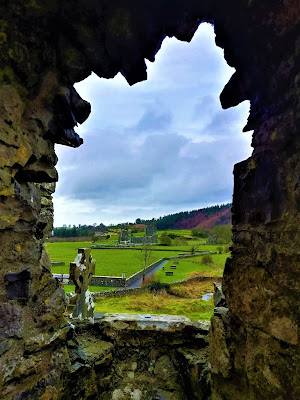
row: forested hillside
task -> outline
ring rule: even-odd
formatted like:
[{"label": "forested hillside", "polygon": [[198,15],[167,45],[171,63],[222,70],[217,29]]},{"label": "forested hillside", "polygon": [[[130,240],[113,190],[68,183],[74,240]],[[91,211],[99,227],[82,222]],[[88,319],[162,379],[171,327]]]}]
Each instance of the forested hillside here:
[{"label": "forested hillside", "polygon": [[145,220],[138,218],[134,224],[129,222],[108,227],[101,223],[101,224],[70,226],[58,227],[54,228],[54,236],[63,238],[70,237],[86,237],[91,236],[97,232],[106,232],[110,229],[115,228],[127,228],[139,230],[143,230],[145,224],[153,223],[158,230],[177,229],[191,229],[195,228],[200,229],[205,229],[214,227],[214,226],[231,224],[231,203],[224,205],[218,205],[191,211],[185,211],[164,216],[157,219]]},{"label": "forested hillside", "polygon": [[187,211],[171,214],[161,217],[157,219],[148,220],[144,220],[138,219],[136,222],[141,224],[154,223],[158,230],[175,229],[209,228],[219,225],[231,224],[231,203],[224,205],[218,205],[201,209],[191,211]]},{"label": "forested hillside", "polygon": [[174,228],[182,229],[203,228],[211,228],[215,226],[231,224],[231,204],[229,207],[215,212],[214,214],[207,214],[205,209],[201,210],[190,218],[184,218],[176,222]]}]

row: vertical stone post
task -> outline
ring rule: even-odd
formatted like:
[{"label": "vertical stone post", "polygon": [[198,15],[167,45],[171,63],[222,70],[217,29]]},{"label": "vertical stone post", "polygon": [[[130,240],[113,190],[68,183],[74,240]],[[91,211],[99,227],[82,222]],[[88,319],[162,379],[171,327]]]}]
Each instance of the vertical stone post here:
[{"label": "vertical stone post", "polygon": [[70,263],[70,279],[74,281],[75,287],[75,294],[70,300],[69,309],[72,309],[72,318],[86,319],[94,317],[94,305],[92,296],[88,289],[90,280],[95,273],[95,267],[96,261],[92,259],[91,253],[91,249],[87,248],[78,249],[78,254],[75,259],[74,262]]}]

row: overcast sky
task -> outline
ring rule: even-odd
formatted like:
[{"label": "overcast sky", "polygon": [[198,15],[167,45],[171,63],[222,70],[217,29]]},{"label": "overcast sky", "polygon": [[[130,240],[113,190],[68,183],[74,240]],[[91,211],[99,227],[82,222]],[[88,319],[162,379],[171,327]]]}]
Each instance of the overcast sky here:
[{"label": "overcast sky", "polygon": [[91,103],[92,111],[88,120],[76,130],[84,140],[84,144],[76,149],[56,145],[56,151],[59,158],[58,166],[59,180],[54,198],[55,215],[54,226],[102,223],[106,224],[133,221],[137,218],[153,218],[180,211],[196,209],[211,205],[231,202],[233,187],[233,165],[251,155],[251,133],[241,133],[249,112],[249,102],[244,102],[237,107],[222,111],[219,99],[220,93],[234,71],[225,62],[222,50],[215,45],[213,27],[202,23],[190,44],[173,39],[165,39],[154,63],[147,62],[148,70],[148,80],[130,87],[120,73],[112,80],[99,79],[95,74],[75,86],[80,95]]}]

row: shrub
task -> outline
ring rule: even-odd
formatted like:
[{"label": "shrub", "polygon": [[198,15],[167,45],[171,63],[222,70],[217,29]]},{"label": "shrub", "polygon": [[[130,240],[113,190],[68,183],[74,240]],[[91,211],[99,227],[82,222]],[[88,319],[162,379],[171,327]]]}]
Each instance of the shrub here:
[{"label": "shrub", "polygon": [[172,244],[172,239],[166,234],[162,234],[159,241],[160,241],[160,244],[166,246],[171,246]]},{"label": "shrub", "polygon": [[210,255],[204,255],[203,257],[202,255],[201,263],[206,265],[211,264],[213,263],[212,256]]},{"label": "shrub", "polygon": [[187,243],[185,239],[181,237],[178,237],[173,240],[173,245],[177,246],[178,245],[186,245]]},{"label": "shrub", "polygon": [[218,254],[222,254],[223,252],[223,247],[221,246],[217,247],[216,249],[218,252]]},{"label": "shrub", "polygon": [[145,286],[148,288],[149,288],[150,292],[159,292],[164,290],[168,290],[170,286],[171,285],[167,283],[163,283],[156,281],[152,281]]},{"label": "shrub", "polygon": [[190,231],[192,232],[192,236],[201,238],[205,238],[209,236],[209,234],[207,230],[203,229],[200,229],[194,228]]},{"label": "shrub", "polygon": [[226,253],[230,252],[229,246],[224,246],[224,253]]},{"label": "shrub", "polygon": [[153,276],[155,275],[149,275],[151,276],[146,276],[144,280],[144,281],[141,282],[139,286],[145,286],[151,284],[149,283],[158,282],[160,281],[156,280],[158,279]]}]

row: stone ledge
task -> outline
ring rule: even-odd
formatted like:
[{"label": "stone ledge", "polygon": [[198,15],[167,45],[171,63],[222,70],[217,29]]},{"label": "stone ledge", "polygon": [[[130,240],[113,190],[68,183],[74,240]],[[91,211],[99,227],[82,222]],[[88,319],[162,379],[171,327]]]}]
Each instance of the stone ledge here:
[{"label": "stone ledge", "polygon": [[159,331],[180,331],[187,327],[206,332],[208,334],[210,327],[210,321],[193,321],[186,317],[182,316],[174,316],[159,314],[161,315],[143,314],[127,314],[123,313],[109,314],[99,314],[95,313],[95,322],[100,324],[107,323],[116,329],[152,330]]}]

